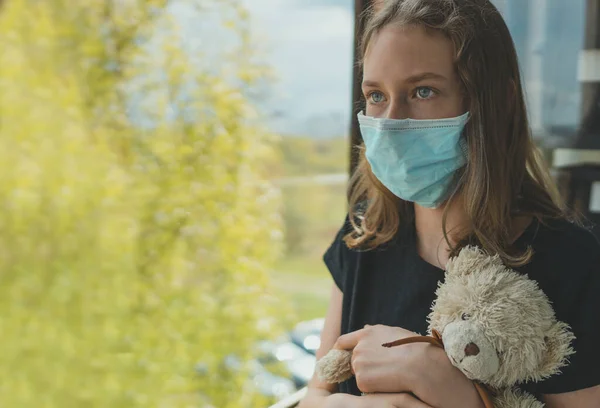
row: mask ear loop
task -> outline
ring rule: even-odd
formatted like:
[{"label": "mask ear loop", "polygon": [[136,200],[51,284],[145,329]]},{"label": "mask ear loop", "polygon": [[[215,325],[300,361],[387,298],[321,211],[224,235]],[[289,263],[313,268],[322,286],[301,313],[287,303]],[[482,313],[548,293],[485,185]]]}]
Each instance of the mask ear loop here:
[{"label": "mask ear loop", "polygon": [[464,135],[460,137],[459,143],[460,147],[466,158],[467,156],[468,158],[469,147],[468,149],[468,144]]}]

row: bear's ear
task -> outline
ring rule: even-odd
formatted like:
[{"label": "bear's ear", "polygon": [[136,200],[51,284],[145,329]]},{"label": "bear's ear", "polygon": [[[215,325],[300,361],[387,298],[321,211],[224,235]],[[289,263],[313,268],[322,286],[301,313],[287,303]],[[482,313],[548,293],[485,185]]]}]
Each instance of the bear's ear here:
[{"label": "bear's ear", "polygon": [[572,342],[575,338],[568,325],[562,322],[558,321],[551,326],[545,336],[546,349],[538,371],[538,378],[543,379],[559,373],[561,368],[567,365],[569,356],[573,354]]},{"label": "bear's ear", "polygon": [[465,246],[457,256],[450,259],[446,265],[446,271],[449,275],[462,276],[470,274],[474,271],[481,270],[491,267],[503,266],[501,259],[497,256],[490,256],[478,247],[474,246]]}]

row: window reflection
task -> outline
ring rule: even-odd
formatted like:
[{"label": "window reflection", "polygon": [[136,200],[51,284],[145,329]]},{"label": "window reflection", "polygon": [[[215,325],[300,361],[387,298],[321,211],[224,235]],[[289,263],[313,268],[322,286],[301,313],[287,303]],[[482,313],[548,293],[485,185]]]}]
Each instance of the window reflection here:
[{"label": "window reflection", "polygon": [[531,124],[534,136],[543,147],[567,146],[573,138],[581,119],[581,87],[577,77],[579,54],[583,46],[584,21],[586,4],[585,0],[532,0],[528,1],[516,0],[495,0],[496,4],[504,16],[513,37],[519,57],[525,86]]}]

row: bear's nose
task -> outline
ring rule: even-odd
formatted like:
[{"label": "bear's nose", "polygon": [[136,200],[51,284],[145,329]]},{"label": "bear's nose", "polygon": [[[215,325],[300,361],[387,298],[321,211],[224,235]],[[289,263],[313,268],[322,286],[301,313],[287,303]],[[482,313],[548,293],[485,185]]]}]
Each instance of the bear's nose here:
[{"label": "bear's nose", "polygon": [[470,343],[465,347],[464,351],[466,356],[476,356],[479,354],[480,350],[478,346],[474,343]]}]

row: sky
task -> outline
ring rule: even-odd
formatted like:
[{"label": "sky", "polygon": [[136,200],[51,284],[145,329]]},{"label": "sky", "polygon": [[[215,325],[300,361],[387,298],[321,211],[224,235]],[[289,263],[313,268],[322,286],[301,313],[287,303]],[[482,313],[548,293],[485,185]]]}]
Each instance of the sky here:
[{"label": "sky", "polygon": [[280,133],[304,134],[317,137],[343,136],[347,133],[351,96],[351,80],[353,61],[353,39],[354,19],[353,0],[243,0],[253,19],[254,34],[265,51],[270,64],[278,76],[278,80],[273,86],[272,100],[270,106],[276,115],[270,123]]},{"label": "sky", "polygon": [[[263,108],[267,126],[279,134],[287,134],[319,138],[344,137],[348,132],[350,120],[352,71],[353,63],[354,0],[240,0],[250,13],[253,45],[259,53],[261,62],[265,61],[275,75],[275,79],[260,91],[259,107]],[[211,15],[211,8],[203,9],[200,14],[186,1],[170,3],[169,12],[175,19],[180,34],[184,40],[182,44],[195,63],[210,70],[222,53],[235,48],[235,36],[231,36],[222,29],[223,15]],[[132,97],[132,111],[141,125],[150,126],[136,110],[141,100],[151,100],[147,94],[138,95],[134,93]],[[165,38],[161,33],[152,38],[149,46],[160,48]]]}]

